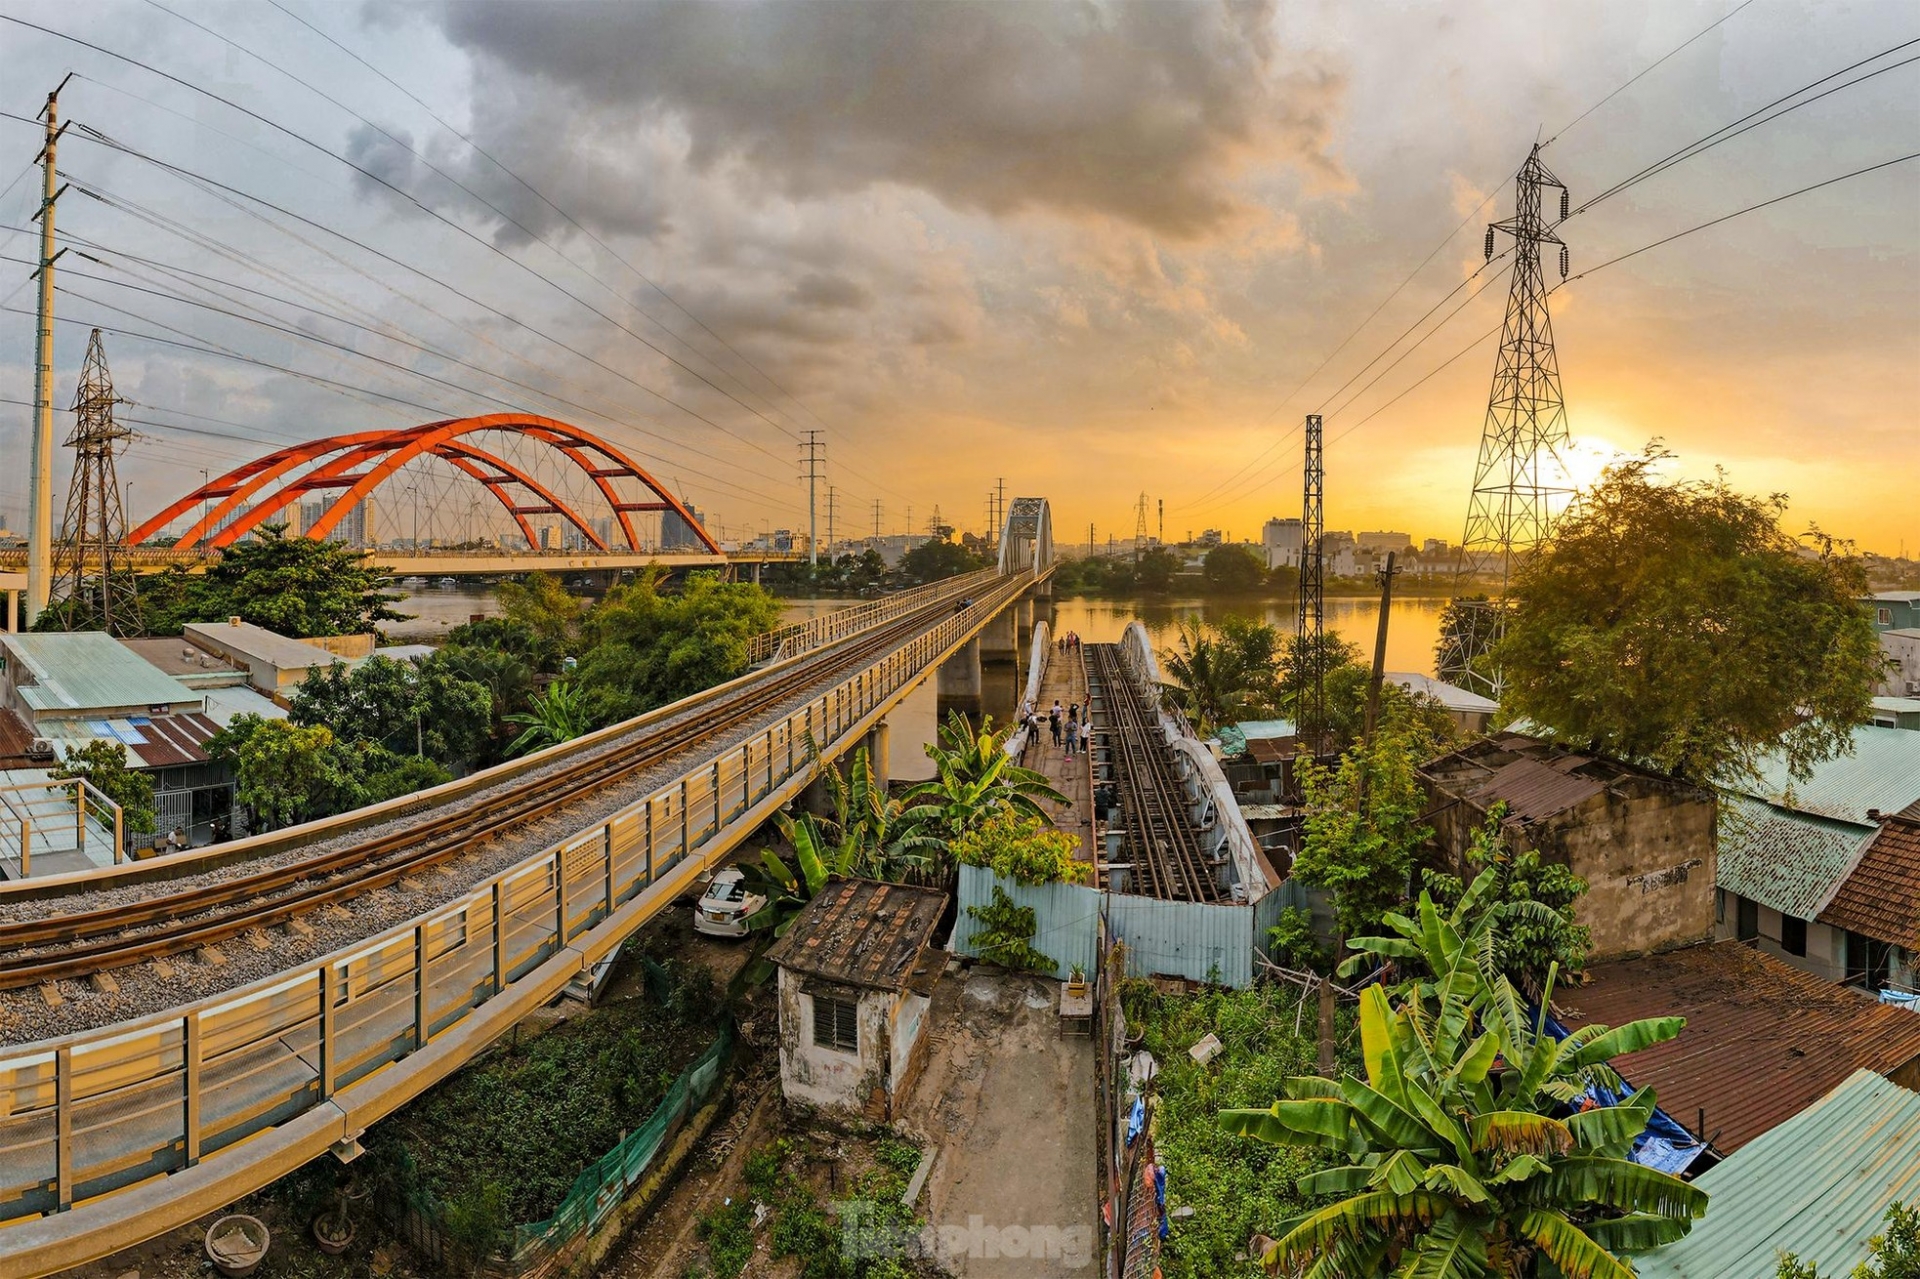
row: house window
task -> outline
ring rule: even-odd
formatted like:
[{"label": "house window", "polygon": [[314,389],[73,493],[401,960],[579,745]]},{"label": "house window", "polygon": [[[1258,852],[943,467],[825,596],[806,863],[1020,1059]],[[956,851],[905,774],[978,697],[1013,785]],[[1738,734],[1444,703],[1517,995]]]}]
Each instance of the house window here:
[{"label": "house window", "polygon": [[816,1046],[847,1052],[858,1052],[857,1003],[817,995],[812,997],[813,1013],[813,1040]]},{"label": "house window", "polygon": [[1805,957],[1807,946],[1807,921],[1782,914],[1781,941],[1782,948],[1787,954],[1799,957]]},{"label": "house window", "polygon": [[1878,624],[1884,626],[1891,626],[1892,622],[1892,610],[1889,608],[1877,608],[1877,616]]}]

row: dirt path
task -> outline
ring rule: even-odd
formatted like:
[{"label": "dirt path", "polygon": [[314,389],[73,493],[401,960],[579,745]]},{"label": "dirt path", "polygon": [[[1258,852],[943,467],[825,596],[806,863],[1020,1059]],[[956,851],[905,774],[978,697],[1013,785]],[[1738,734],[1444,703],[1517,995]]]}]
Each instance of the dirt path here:
[{"label": "dirt path", "polygon": [[926,1024],[934,1035],[928,1065],[902,1112],[902,1126],[939,1147],[923,1207],[939,1241],[939,1261],[964,1279],[1031,1279],[1092,1274],[1097,1244],[1094,1133],[1094,1064],[1091,1040],[1059,1037],[1055,982],[975,971],[946,977],[936,990]]}]

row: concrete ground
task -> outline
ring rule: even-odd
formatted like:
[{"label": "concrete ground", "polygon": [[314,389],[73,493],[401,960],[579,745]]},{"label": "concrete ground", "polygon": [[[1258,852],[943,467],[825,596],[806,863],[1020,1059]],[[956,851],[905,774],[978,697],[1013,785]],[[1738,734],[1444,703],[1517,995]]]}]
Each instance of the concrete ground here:
[{"label": "concrete ground", "polygon": [[924,1025],[932,1038],[926,1067],[900,1111],[899,1126],[938,1148],[922,1207],[938,1241],[939,1261],[963,1279],[1041,1279],[1094,1274],[1098,1255],[1093,1041],[1059,1036],[1056,981],[976,969],[943,977]]}]

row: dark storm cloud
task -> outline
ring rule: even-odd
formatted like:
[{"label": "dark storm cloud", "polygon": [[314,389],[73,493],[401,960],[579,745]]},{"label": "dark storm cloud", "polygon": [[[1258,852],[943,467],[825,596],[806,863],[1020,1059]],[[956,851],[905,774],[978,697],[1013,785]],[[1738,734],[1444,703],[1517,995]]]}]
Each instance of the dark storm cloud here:
[{"label": "dark storm cloud", "polygon": [[447,37],[480,60],[475,102],[476,126],[518,153],[526,141],[514,121],[539,120],[547,148],[566,147],[567,108],[590,118],[676,125],[697,170],[733,161],[783,196],[814,200],[891,182],[924,189],[953,207],[1005,214],[1031,208],[1109,216],[1168,237],[1189,239],[1215,232],[1245,210],[1233,178],[1250,166],[1289,162],[1333,180],[1339,172],[1323,153],[1342,88],[1338,76],[1293,63],[1273,42],[1269,4],[782,3],[712,4],[447,4],[434,12]]}]

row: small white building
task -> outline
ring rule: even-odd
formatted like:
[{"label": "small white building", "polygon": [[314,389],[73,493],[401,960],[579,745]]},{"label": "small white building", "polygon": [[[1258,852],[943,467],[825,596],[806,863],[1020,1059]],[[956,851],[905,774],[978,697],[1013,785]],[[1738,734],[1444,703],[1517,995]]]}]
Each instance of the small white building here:
[{"label": "small white building", "polygon": [[850,878],[829,883],[796,918],[766,956],[776,967],[782,1092],[789,1100],[859,1114],[878,1123],[887,1121],[924,1062],[921,1027],[946,956],[928,946],[948,899],[939,890]]}]

